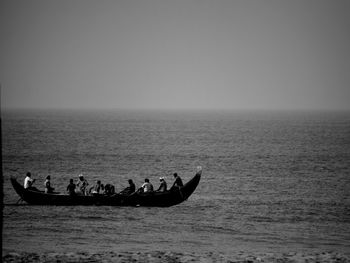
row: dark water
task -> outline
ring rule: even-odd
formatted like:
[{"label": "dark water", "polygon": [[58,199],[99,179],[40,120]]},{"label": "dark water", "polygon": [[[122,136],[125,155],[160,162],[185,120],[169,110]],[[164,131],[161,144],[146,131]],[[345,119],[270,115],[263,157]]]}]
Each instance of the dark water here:
[{"label": "dark water", "polygon": [[[3,169],[4,173],[3,250],[8,251],[64,252],[139,251],[217,252],[229,255],[238,251],[258,252],[319,251],[337,251],[350,254],[350,113],[310,112],[143,112],[120,111],[41,112],[3,112]],[[127,185],[127,179],[132,178],[139,187],[146,176],[157,186],[159,176],[166,176],[169,185],[172,181],[172,173],[177,172],[185,182],[193,176],[197,165],[203,166],[203,177],[197,189],[187,202],[171,208],[71,207],[13,206],[18,199],[9,182],[10,175],[15,175],[22,181],[26,172],[30,170],[37,180],[36,187],[42,188],[45,176],[51,174],[53,187],[60,191],[64,190],[70,178],[76,178],[82,172],[91,184],[99,178],[103,183],[112,182],[119,190]]]}]

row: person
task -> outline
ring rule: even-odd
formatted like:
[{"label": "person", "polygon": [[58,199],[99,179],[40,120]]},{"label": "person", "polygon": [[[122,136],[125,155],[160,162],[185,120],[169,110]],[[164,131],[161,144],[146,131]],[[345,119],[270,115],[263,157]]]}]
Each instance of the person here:
[{"label": "person", "polygon": [[70,182],[68,186],[67,187],[67,191],[69,195],[73,196],[77,193],[75,193],[76,186],[73,182],[73,179],[70,179]]},{"label": "person", "polygon": [[49,174],[46,178],[45,183],[44,181],[45,189],[45,193],[53,193],[54,188],[52,186],[51,188],[50,176]]},{"label": "person", "polygon": [[153,185],[150,183],[148,177],[147,179],[146,177],[145,182],[141,187],[141,189],[142,189],[144,193],[148,193],[153,192]]},{"label": "person", "polygon": [[179,174],[175,173],[173,175],[175,179],[175,180],[172,187],[171,186],[171,190],[179,188],[183,186],[183,184],[182,179],[177,175]]},{"label": "person", "polygon": [[104,185],[100,183],[102,182],[99,180],[98,180],[92,190],[92,194],[100,194],[100,192],[104,191]]},{"label": "person", "polygon": [[124,190],[120,192],[120,194],[129,195],[135,192],[136,188],[136,187],[132,179],[130,179],[128,180],[129,186],[124,189]]},{"label": "person", "polygon": [[163,192],[167,191],[167,184],[164,178],[165,177],[160,177],[160,185],[158,189],[157,188],[157,192]]},{"label": "person", "polygon": [[86,180],[82,174],[79,175],[78,183],[77,181],[76,185],[79,189],[82,194],[85,195],[86,195],[86,190],[88,185],[89,185],[87,180]]},{"label": "person", "polygon": [[29,172],[27,172],[24,182],[24,188],[27,189],[31,190],[35,189],[36,191],[36,188],[32,186],[36,179],[32,179],[31,177],[31,173]]},{"label": "person", "polygon": [[104,187],[104,194],[107,195],[114,195],[115,193],[115,186],[111,184],[106,184]]}]

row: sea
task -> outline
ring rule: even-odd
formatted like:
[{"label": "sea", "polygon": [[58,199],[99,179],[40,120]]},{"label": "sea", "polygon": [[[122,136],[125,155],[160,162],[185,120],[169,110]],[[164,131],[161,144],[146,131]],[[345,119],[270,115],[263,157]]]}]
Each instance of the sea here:
[{"label": "sea", "polygon": [[[2,253],[17,252],[49,253],[54,252],[83,252],[94,253],[132,251],[168,251],[198,254],[212,252],[230,256],[236,253],[275,253],[332,251],[350,255],[350,112],[318,111],[222,111],[92,110],[8,110],[2,112],[3,219],[2,234]],[[26,172],[31,172],[37,188],[43,189],[46,175],[51,175],[51,182],[56,191],[64,193],[71,178],[77,180],[79,174],[83,174],[91,186],[97,180],[115,185],[118,192],[128,185],[127,180],[132,178],[138,188],[147,177],[157,189],[160,177],[164,177],[170,186],[173,181],[173,173],[177,172],[185,183],[194,176],[198,165],[203,169],[201,180],[197,188],[187,201],[170,208],[90,206],[31,206],[20,201],[10,182],[11,175],[23,182]]]}]

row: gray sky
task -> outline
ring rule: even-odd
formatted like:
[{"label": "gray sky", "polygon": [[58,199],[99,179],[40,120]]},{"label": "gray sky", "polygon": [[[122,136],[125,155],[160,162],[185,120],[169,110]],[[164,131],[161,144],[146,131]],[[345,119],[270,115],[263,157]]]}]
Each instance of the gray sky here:
[{"label": "gray sky", "polygon": [[223,0],[125,0],[121,1],[67,0],[54,1],[46,0],[1,0],[0,5],[0,80],[2,87],[2,108],[96,108],[241,109],[350,109],[350,0],[254,0]]}]

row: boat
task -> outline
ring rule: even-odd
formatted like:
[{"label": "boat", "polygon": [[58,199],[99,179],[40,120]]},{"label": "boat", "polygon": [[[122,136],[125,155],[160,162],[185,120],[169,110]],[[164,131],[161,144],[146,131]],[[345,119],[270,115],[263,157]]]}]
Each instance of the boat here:
[{"label": "boat", "polygon": [[125,195],[118,193],[111,195],[100,194],[84,195],[72,195],[57,193],[46,193],[42,191],[26,189],[19,183],[15,177],[11,177],[11,182],[14,189],[21,199],[30,205],[44,205],[67,206],[89,206],[93,205],[110,206],[135,206],[158,207],[170,207],[181,203],[188,199],[195,190],[199,183],[200,182],[202,170],[196,172],[194,177],[181,187],[163,192],[142,193],[136,192],[130,195]]}]

